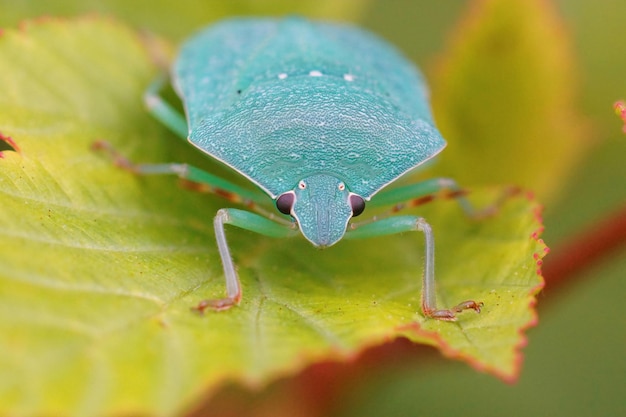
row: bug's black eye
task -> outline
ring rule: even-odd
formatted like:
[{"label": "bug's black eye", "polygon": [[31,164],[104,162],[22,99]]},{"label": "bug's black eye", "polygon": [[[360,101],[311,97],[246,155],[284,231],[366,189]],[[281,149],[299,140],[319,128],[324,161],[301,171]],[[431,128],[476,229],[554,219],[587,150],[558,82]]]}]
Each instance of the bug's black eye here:
[{"label": "bug's black eye", "polygon": [[291,212],[292,207],[295,201],[295,194],[292,192],[286,192],[279,196],[276,201],[276,206],[279,211],[284,214],[289,215]]},{"label": "bug's black eye", "polygon": [[364,210],[365,208],[365,202],[363,198],[355,194],[351,194],[349,197],[349,200],[353,215],[353,217],[359,216]]}]

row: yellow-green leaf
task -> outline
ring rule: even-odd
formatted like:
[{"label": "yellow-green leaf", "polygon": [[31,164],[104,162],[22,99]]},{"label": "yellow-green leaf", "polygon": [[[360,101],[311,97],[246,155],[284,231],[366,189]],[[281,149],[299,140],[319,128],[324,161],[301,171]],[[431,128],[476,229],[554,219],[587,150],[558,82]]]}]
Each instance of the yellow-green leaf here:
[{"label": "yellow-green leaf", "polygon": [[[317,360],[350,358],[367,347],[401,336],[438,347],[445,354],[512,380],[517,374],[524,329],[535,321],[534,296],[543,281],[537,271],[546,246],[536,237],[541,227],[536,203],[522,195],[509,199],[495,217],[479,222],[467,220],[454,200],[444,200],[418,209],[432,223],[437,239],[438,294],[443,305],[470,298],[486,302],[482,314],[464,313],[456,324],[424,319],[419,308],[422,259],[422,235],[413,234],[342,243],[325,251],[317,251],[303,239],[277,240],[230,228],[227,232],[245,291],[241,305],[228,311],[200,316],[189,311],[200,299],[220,297],[224,292],[221,266],[214,242],[212,219],[217,209],[229,204],[215,196],[200,195],[179,188],[174,178],[138,178],[113,166],[109,160],[89,150],[93,140],[105,138],[134,159],[146,162],[191,161],[211,170],[216,167],[149,117],[141,102],[142,93],[156,72],[146,48],[135,33],[115,20],[86,18],[74,20],[46,20],[5,31],[0,40],[0,134],[13,140],[20,153],[4,147],[0,175],[0,415],[169,415],[191,406],[227,380],[261,385],[282,374],[295,372]],[[479,207],[495,199],[500,190],[478,190],[470,197]]]}]

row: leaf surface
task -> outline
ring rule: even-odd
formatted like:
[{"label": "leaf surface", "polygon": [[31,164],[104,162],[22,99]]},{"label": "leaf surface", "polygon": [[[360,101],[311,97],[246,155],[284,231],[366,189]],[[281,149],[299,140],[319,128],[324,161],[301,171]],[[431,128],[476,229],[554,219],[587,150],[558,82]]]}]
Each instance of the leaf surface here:
[{"label": "leaf surface", "polygon": [[[482,222],[467,221],[455,201],[443,200],[415,211],[428,219],[436,232],[438,289],[442,305],[472,298],[486,302],[483,314],[464,313],[456,324],[424,319],[419,309],[423,240],[419,233],[343,243],[324,251],[317,251],[303,239],[277,240],[234,229],[227,231],[244,290],[244,300],[237,308],[200,317],[189,310],[201,299],[220,297],[224,292],[222,272],[214,241],[212,219],[218,209],[230,204],[218,198],[179,189],[176,179],[165,177],[138,178],[113,166],[109,160],[89,150],[92,141],[105,138],[133,159],[145,162],[189,162],[223,172],[148,116],[141,103],[142,92],[156,74],[147,49],[134,32],[113,20],[86,18],[73,20],[47,20],[5,32],[0,41],[0,134],[11,137],[20,151],[3,150],[0,173],[0,415],[104,415],[171,414],[188,407],[228,379],[260,385],[281,374],[295,372],[317,360],[350,358],[367,348],[401,336],[438,347],[446,355],[468,361],[473,366],[512,380],[518,372],[522,330],[534,322],[534,295],[543,283],[537,267],[547,248],[536,236],[541,227],[537,204],[522,195],[509,199],[496,216]],[[481,207],[496,198],[500,190],[475,191],[471,200]]]}]

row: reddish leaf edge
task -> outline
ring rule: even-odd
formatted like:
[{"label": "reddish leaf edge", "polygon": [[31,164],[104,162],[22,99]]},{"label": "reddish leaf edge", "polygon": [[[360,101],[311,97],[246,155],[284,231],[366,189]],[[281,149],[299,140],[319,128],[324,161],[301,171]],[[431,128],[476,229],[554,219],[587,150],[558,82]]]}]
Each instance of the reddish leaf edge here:
[{"label": "reddish leaf edge", "polygon": [[11,136],[4,135],[0,131],[0,158],[5,158],[4,151],[12,151],[21,154],[21,150],[20,148]]}]

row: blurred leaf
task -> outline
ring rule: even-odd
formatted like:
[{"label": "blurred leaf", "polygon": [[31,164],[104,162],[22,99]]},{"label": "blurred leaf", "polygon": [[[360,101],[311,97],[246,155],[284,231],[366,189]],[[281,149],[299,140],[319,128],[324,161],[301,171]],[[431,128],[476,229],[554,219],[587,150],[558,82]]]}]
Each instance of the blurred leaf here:
[{"label": "blurred leaf", "polygon": [[[524,328],[534,323],[534,295],[543,282],[537,271],[546,246],[536,238],[541,226],[536,203],[522,196],[509,199],[496,217],[479,223],[466,220],[455,201],[443,201],[419,209],[434,227],[438,241],[438,288],[442,305],[472,298],[486,302],[483,314],[464,313],[456,324],[424,319],[419,312],[422,236],[413,234],[363,241],[346,241],[327,251],[317,251],[303,239],[275,240],[238,230],[227,230],[244,289],[243,304],[231,310],[200,317],[189,311],[200,299],[218,297],[224,292],[221,267],[214,242],[211,217],[225,202],[216,197],[196,194],[178,188],[173,178],[137,178],[114,167],[108,160],[88,150],[94,139],[106,138],[132,157],[150,162],[199,160],[198,152],[176,139],[144,112],[140,96],[156,71],[138,35],[112,20],[89,18],[69,21],[45,20],[3,33],[0,45],[0,134],[12,137],[22,153],[6,151],[0,162],[0,335],[0,415],[167,415],[189,406],[228,380],[258,385],[319,360],[351,358],[364,349],[403,335],[414,341],[436,346],[446,355],[468,361],[473,366],[512,380],[517,375]],[[499,190],[481,190],[471,197],[479,206],[494,200]]]},{"label": "blurred leaf", "polygon": [[440,173],[464,180],[462,184],[510,183],[533,189],[544,200],[554,198],[557,191],[578,161],[590,148],[584,119],[577,111],[575,66],[567,34],[560,19],[549,2],[542,0],[475,0],[455,35],[447,53],[433,73],[433,104],[438,124],[451,145],[441,157]]},{"label": "blurred leaf", "polygon": [[167,36],[178,41],[195,30],[221,18],[240,15],[260,15],[264,16],[294,14],[327,19],[352,20],[358,19],[368,7],[372,0],[302,0],[296,1],[274,0],[232,0],[228,1],[218,0],[178,0],[174,2],[170,0],[134,0],[130,2],[125,0],[56,0],[52,2],[46,2],[23,0],[0,0],[0,27],[12,26],[24,19],[42,15],[71,16],[93,13],[111,14],[136,27],[143,28]]}]

